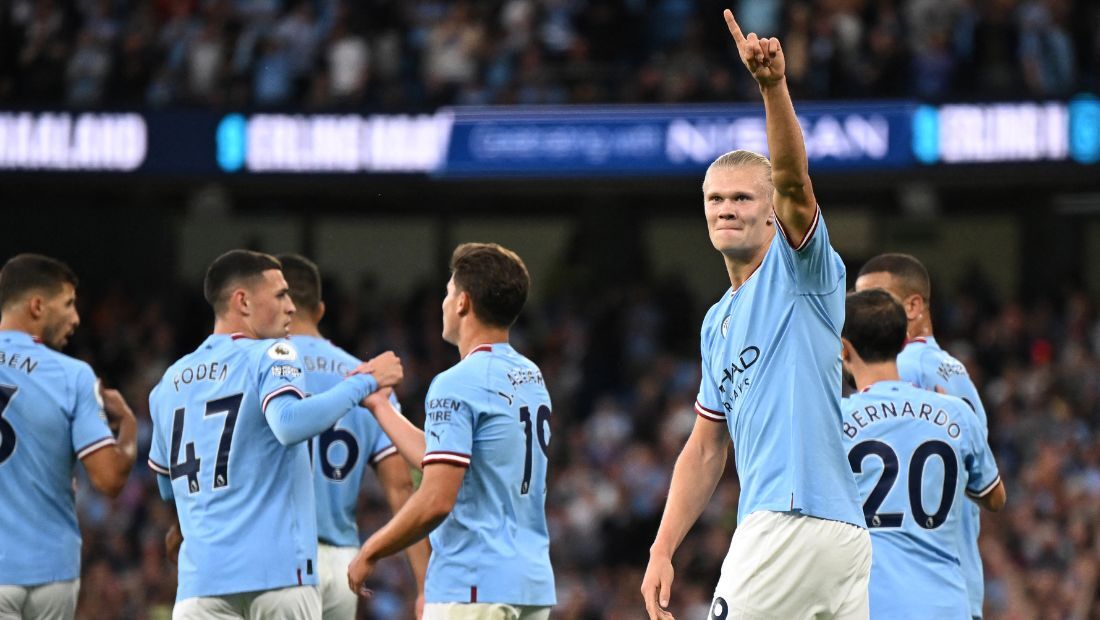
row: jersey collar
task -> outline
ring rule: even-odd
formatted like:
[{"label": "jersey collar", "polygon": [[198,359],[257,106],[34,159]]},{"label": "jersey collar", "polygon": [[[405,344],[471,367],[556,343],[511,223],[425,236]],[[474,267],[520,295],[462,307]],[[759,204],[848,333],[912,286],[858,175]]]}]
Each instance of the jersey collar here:
[{"label": "jersey collar", "polygon": [[482,344],[478,345],[471,349],[463,359],[478,352],[492,352],[492,344]]}]

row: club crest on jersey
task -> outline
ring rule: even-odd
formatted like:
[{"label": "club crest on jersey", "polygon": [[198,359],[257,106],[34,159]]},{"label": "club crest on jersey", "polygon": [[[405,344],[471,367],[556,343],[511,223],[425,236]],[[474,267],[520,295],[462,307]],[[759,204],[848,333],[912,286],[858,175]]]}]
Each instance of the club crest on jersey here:
[{"label": "club crest on jersey", "polygon": [[268,349],[267,354],[271,359],[282,361],[294,361],[297,357],[297,353],[293,346],[285,342],[277,342]]},{"label": "club crest on jersey", "polygon": [[727,315],[724,319],[721,325],[721,334],[724,339],[727,335],[728,331],[731,320],[731,315]]}]

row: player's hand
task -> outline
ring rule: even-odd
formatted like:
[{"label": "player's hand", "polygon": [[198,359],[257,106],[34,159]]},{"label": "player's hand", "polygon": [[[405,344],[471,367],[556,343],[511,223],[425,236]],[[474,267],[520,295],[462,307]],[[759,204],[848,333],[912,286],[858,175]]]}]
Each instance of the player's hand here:
[{"label": "player's hand", "polygon": [[108,425],[113,434],[117,436],[121,423],[125,419],[134,420],[134,414],[125,400],[118,390],[104,388],[100,386],[100,395],[102,399],[104,410],[107,416]]},{"label": "player's hand", "polygon": [[650,620],[674,620],[674,616],[667,610],[670,600],[671,587],[674,577],[674,570],[670,559],[666,557],[651,555],[641,586],[641,593],[645,602],[646,609]]},{"label": "player's hand", "polygon": [[178,558],[181,546],[183,541],[183,537],[178,524],[173,524],[168,530],[165,536],[165,540],[166,554],[169,560],[174,564],[178,564]]},{"label": "player's hand", "polygon": [[349,589],[358,596],[368,597],[372,595],[372,591],[363,587],[364,582],[368,579],[375,569],[375,563],[361,550],[349,565],[347,574]]},{"label": "player's hand", "polygon": [[727,8],[723,14],[728,28],[737,46],[742,62],[761,86],[767,86],[783,81],[785,74],[785,58],[778,39],[774,38],[758,38],[755,33],[751,33],[746,37],[742,32],[731,11]]},{"label": "player's hand", "polygon": [[376,411],[378,407],[389,401],[393,392],[392,388],[386,387],[388,388],[382,388],[368,395],[361,403],[362,406],[372,411],[372,413]]},{"label": "player's hand", "polygon": [[358,365],[349,375],[362,374],[372,374],[378,383],[379,388],[392,387],[401,381],[403,377],[403,369],[401,361],[392,351],[388,351]]}]

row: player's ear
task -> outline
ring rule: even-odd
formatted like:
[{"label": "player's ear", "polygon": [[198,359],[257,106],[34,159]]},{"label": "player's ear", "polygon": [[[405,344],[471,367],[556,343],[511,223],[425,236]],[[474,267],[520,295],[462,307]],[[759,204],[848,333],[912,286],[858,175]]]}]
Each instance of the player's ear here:
[{"label": "player's ear", "polygon": [[464,291],[458,291],[456,303],[456,311],[459,317],[465,316],[472,310],[472,301],[468,293]]},{"label": "player's ear", "polygon": [[841,352],[841,359],[844,364],[848,364],[851,362],[854,352],[854,348],[849,340],[842,337],[841,340],[842,347]]},{"label": "player's ear", "polygon": [[314,318],[315,322],[319,322],[324,316],[326,311],[326,307],[324,301],[319,301],[316,309]]},{"label": "player's ear", "polygon": [[914,293],[904,299],[903,304],[907,318],[910,321],[917,319],[926,311],[924,300],[920,294]]},{"label": "player's ear", "polygon": [[243,287],[239,287],[232,290],[228,299],[228,304],[229,308],[237,310],[241,314],[246,316],[251,314],[250,297],[247,290]]},{"label": "player's ear", "polygon": [[27,309],[31,317],[35,319],[42,317],[45,311],[46,300],[41,295],[35,294],[31,294],[27,299]]}]

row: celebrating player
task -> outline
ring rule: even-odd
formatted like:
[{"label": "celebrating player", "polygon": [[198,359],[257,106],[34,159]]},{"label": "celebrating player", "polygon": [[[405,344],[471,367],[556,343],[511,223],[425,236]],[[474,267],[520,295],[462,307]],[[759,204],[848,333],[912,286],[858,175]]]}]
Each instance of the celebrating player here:
[{"label": "celebrating player", "polygon": [[860,486],[864,515],[873,540],[873,559],[870,586],[870,617],[895,619],[966,618],[971,612],[958,545],[966,504],[963,492],[989,510],[999,511],[1005,503],[1005,491],[980,421],[961,399],[921,389],[901,379],[896,361],[906,339],[907,316],[902,307],[887,291],[871,289],[848,296],[841,357],[860,391],[842,402],[842,428],[849,451],[849,462]]},{"label": "celebrating player", "polygon": [[[345,620],[354,618],[358,599],[346,586],[346,568],[358,551],[360,541],[356,518],[358,498],[366,463],[373,466],[392,510],[396,513],[412,494],[413,488],[409,470],[403,459],[397,457],[397,450],[372,416],[365,411],[352,411],[327,430],[310,440],[317,508],[318,543],[318,569],[324,620]],[[313,262],[299,255],[288,254],[278,256],[296,310],[292,317],[289,330],[295,347],[301,356],[305,371],[306,386],[311,394],[323,392],[341,382],[350,371],[360,365],[360,361],[321,336],[318,326],[326,310],[322,300],[320,271]],[[408,553],[418,589],[417,618],[423,603],[423,589],[430,551],[426,540],[410,546]],[[398,409],[397,399],[391,396],[391,403]]]},{"label": "celebrating player", "polygon": [[403,376],[400,362],[391,352],[381,355],[327,391],[303,400],[307,391],[299,353],[285,338],[295,309],[279,261],[270,255],[235,249],[214,260],[207,272],[203,291],[215,314],[214,332],[194,351],[171,366],[149,397],[154,427],[149,464],[157,473],[163,497],[174,501],[183,541],[179,553],[179,581],[173,618],[321,618],[315,566],[317,545],[316,508],[306,440],[328,429],[378,387],[394,385]]},{"label": "celebrating player", "polygon": [[[122,491],[136,456],[136,423],[128,405],[116,390],[101,390],[91,366],[59,352],[80,322],[75,304],[77,278],[68,266],[52,258],[22,253],[9,260],[0,271],[0,489],[3,505],[0,509],[0,618],[73,618],[79,589],[81,537],[77,521],[72,474],[75,462],[81,460],[93,487],[112,498]],[[118,427],[117,440],[108,425]]]},{"label": "celebrating player", "polygon": [[[398,432],[392,438],[407,458],[420,452],[424,474],[420,488],[391,521],[368,539],[348,570],[349,586],[357,592],[379,558],[391,555],[431,532],[432,554],[427,575],[424,620],[546,620],[556,600],[545,511],[547,459],[550,437],[551,403],[539,367],[509,346],[509,330],[525,303],[529,286],[528,270],[516,254],[498,245],[465,243],[455,250],[451,264],[452,275],[443,304],[443,339],[457,346],[462,361],[435,378],[426,397],[425,434]],[[375,394],[367,405],[390,425],[398,416],[383,396]]]},{"label": "celebrating player", "polygon": [[[876,288],[884,289],[902,303],[907,317],[907,341],[897,360],[899,374],[903,380],[925,389],[938,391],[960,398],[968,404],[975,414],[984,436],[988,436],[987,416],[977,390],[970,378],[964,365],[940,348],[933,335],[930,311],[931,288],[929,275],[922,263],[913,256],[902,254],[882,254],[871,259],[861,268],[855,284],[856,292]],[[960,557],[969,595],[971,618],[980,619],[983,614],[984,586],[983,568],[978,546],[980,531],[980,509],[974,503],[963,503]]]},{"label": "celebrating player", "polygon": [[832,246],[811,186],[804,143],[784,76],[784,55],[778,40],[744,35],[728,9],[724,15],[742,61],[759,85],[766,111],[766,132],[772,160],[743,150],[727,153],[710,164],[703,181],[704,209],[712,244],[722,254],[732,287],[707,313],[701,332],[702,380],[696,408],[698,418],[674,469],[669,495],[641,588],[650,619],[671,618],[668,608],[674,576],[671,557],[708,502],[723,472],[731,435],[741,487],[737,526],[712,602],[710,618],[866,618],[871,545],[860,510],[856,482],[846,462],[840,427],[840,331],[843,323],[845,268]]}]

